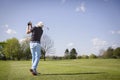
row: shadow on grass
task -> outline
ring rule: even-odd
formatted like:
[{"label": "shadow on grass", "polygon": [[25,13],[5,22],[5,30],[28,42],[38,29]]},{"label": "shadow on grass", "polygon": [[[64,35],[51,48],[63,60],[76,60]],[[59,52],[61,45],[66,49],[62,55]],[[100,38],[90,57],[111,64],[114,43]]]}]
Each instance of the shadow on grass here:
[{"label": "shadow on grass", "polygon": [[106,72],[86,72],[84,73],[59,73],[47,74],[40,74],[43,75],[76,75],[89,74],[104,74]]}]

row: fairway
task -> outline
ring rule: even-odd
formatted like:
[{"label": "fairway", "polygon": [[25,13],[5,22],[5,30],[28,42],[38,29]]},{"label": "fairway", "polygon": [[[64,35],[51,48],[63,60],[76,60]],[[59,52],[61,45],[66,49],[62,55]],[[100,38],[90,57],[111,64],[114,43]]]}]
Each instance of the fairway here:
[{"label": "fairway", "polygon": [[42,73],[37,76],[33,76],[29,71],[31,65],[31,61],[0,61],[0,80],[120,80],[120,59],[79,59],[75,60],[68,60],[44,61],[40,61],[38,68],[38,72]]}]

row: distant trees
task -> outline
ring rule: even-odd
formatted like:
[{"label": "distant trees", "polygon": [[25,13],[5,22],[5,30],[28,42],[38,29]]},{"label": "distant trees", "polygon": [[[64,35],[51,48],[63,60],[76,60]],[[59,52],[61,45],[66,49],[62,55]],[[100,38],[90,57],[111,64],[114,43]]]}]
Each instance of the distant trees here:
[{"label": "distant trees", "polygon": [[70,59],[76,59],[77,57],[77,53],[75,48],[73,48],[70,52]]},{"label": "distant trees", "polygon": [[81,55],[77,56],[76,48],[75,50],[75,48],[71,49],[71,50],[70,52],[67,48],[64,53],[64,58],[67,59],[77,59],[75,58],[82,59],[89,59],[102,58],[107,58],[105,59],[109,58],[113,58],[118,59],[120,58],[120,47],[118,47],[114,49],[112,47],[108,47],[108,49],[106,50],[102,50],[104,49],[100,50],[100,54],[98,55],[93,54],[93,53],[88,56],[89,55],[83,55],[79,56]]},{"label": "distant trees", "polygon": [[27,60],[31,59],[31,54],[29,45],[30,41],[31,40],[27,37],[25,38],[24,39],[21,43],[20,41],[21,49],[21,53],[22,59]]},{"label": "distant trees", "polygon": [[12,39],[8,39],[4,42],[0,42],[0,56],[2,56],[2,61],[4,58],[4,60],[8,59],[9,60],[18,60],[22,59],[27,60],[31,58],[30,50],[29,46],[29,42],[28,38],[26,38],[21,42],[19,42],[17,38],[10,38]]},{"label": "distant trees", "polygon": [[65,59],[76,59],[77,57],[77,52],[75,48],[71,49],[70,53],[68,49],[65,50],[65,51],[64,55]]},{"label": "distant trees", "polygon": [[0,42],[0,60],[6,60],[6,57],[3,50],[5,45],[7,44],[4,42]]},{"label": "distant trees", "polygon": [[111,47],[110,47],[105,51],[101,54],[102,59],[103,58],[120,58],[120,47],[118,47],[115,49],[114,49]]},{"label": "distant trees", "polygon": [[92,54],[88,57],[92,59],[94,59],[98,57],[94,54]]},{"label": "distant trees", "polygon": [[[3,59],[4,56],[6,59],[13,60],[18,60],[22,59],[27,60],[31,59],[31,54],[29,45],[30,41],[31,40],[27,37],[25,37],[20,43],[17,38],[14,38],[8,39],[4,42],[0,42],[0,59]],[[42,49],[41,47],[42,51],[41,49],[42,56],[41,57],[45,60],[46,60],[45,55],[46,57],[46,53],[47,53],[51,54],[55,52],[54,45],[53,41],[52,41],[48,35],[43,35],[42,38],[41,43]]]},{"label": "distant trees", "polygon": [[[11,60],[21,60],[19,59],[27,60],[31,59],[31,54],[29,45],[30,41],[29,38],[25,38],[22,42],[19,42],[16,38],[13,38],[9,39],[5,40],[7,41],[1,42],[0,43],[0,61],[1,59],[4,60],[8,59]],[[93,53],[88,56],[89,55],[81,55],[77,56],[78,53],[77,52],[75,48],[72,48],[69,52],[69,49],[66,49],[64,53],[64,56],[47,56],[47,59],[61,60],[64,59],[88,59],[103,58],[111,58],[120,59],[120,47],[115,48],[115,49],[111,47],[110,47],[106,50],[100,50],[100,54],[98,55],[93,54]],[[49,36],[45,35],[43,35],[43,37],[41,41],[42,51],[41,49],[42,54],[41,58],[45,60],[46,60],[46,53],[50,53],[48,54],[54,53],[55,49],[54,48],[54,44],[52,40],[51,40]]]},{"label": "distant trees", "polygon": [[20,55],[21,50],[20,52],[20,46],[19,41],[15,38],[10,39],[6,40],[6,44],[3,49],[5,55],[7,59],[9,59],[16,60],[14,59],[20,60],[21,56]]},{"label": "distant trees", "polygon": [[120,47],[116,48],[113,52],[113,57],[118,58],[120,58]]},{"label": "distant trees", "polygon": [[66,49],[64,55],[65,59],[69,59],[70,58],[70,54],[68,49]]},{"label": "distant trees", "polygon": [[90,57],[87,55],[82,55],[81,58],[84,59],[88,59]]},{"label": "distant trees", "polygon": [[42,58],[44,59],[45,62],[46,58],[46,53],[52,54],[52,52],[53,54],[55,50],[54,49],[54,43],[50,38],[49,36],[44,34],[45,35],[42,35],[41,41],[41,45],[42,49],[41,47],[42,51],[41,50],[42,54]]},{"label": "distant trees", "polygon": [[64,59],[90,59],[88,58],[93,59],[98,57],[94,54],[88,55],[90,56],[86,55],[81,55],[77,56],[78,53],[77,52],[75,48],[71,49],[70,51],[67,49],[65,50],[64,55]]},{"label": "distant trees", "polygon": [[103,53],[102,57],[105,58],[112,58],[113,57],[113,53],[114,49],[110,47]]}]

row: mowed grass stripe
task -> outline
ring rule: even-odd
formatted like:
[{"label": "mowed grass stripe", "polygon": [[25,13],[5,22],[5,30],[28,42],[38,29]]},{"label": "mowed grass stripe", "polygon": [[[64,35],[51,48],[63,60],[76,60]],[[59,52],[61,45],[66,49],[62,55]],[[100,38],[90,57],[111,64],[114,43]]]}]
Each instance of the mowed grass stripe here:
[{"label": "mowed grass stripe", "polygon": [[[33,76],[32,75],[29,71],[31,65],[31,61],[0,61],[0,80],[120,80],[120,59],[81,59],[77,60],[68,60],[50,61],[40,61],[38,68],[38,71],[42,73],[41,74],[35,77]],[[3,67],[5,68],[2,68]]]},{"label": "mowed grass stripe", "polygon": [[0,61],[0,80],[7,80],[9,75],[9,73],[11,69],[9,68],[11,68],[9,62],[7,61]]}]

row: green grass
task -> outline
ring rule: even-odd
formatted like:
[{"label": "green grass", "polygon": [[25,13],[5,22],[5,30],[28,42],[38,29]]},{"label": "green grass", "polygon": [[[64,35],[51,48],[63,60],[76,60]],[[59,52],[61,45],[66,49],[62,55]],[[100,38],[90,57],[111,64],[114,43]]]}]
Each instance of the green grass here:
[{"label": "green grass", "polygon": [[51,61],[40,61],[38,68],[38,70],[41,74],[37,76],[33,76],[29,71],[31,65],[31,61],[0,61],[0,80],[120,80],[120,59],[81,59],[77,60],[69,60]]}]

